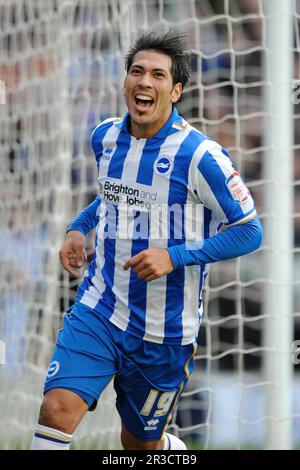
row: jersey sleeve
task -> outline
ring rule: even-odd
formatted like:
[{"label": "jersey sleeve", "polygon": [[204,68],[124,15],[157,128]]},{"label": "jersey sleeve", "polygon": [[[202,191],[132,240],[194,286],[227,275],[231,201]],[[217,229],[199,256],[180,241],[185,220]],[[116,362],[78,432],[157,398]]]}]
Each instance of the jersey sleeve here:
[{"label": "jersey sleeve", "polygon": [[99,162],[102,155],[103,149],[103,144],[102,144],[104,136],[111,126],[117,121],[119,121],[119,118],[109,118],[100,123],[93,131],[91,137],[91,145],[98,165],[99,167]]},{"label": "jersey sleeve", "polygon": [[75,217],[71,223],[67,228],[67,232],[71,230],[76,230],[81,232],[85,236],[92,230],[96,227],[99,221],[99,214],[100,200],[97,196],[94,201],[90,205],[85,208]]},{"label": "jersey sleeve", "polygon": [[227,152],[220,145],[213,141],[207,141],[204,151],[195,160],[191,178],[191,183],[193,190],[205,207],[211,210],[216,219],[225,226],[229,226],[246,222],[256,216],[256,212],[253,200],[249,191],[238,172],[235,170]]},{"label": "jersey sleeve", "polygon": [[259,248],[262,242],[263,233],[261,225],[257,216],[243,224],[239,224],[231,226],[226,230],[219,232],[212,237],[199,242],[184,244],[166,248],[170,255],[174,268],[175,269],[181,266],[192,265],[198,265],[230,259],[247,254]]}]

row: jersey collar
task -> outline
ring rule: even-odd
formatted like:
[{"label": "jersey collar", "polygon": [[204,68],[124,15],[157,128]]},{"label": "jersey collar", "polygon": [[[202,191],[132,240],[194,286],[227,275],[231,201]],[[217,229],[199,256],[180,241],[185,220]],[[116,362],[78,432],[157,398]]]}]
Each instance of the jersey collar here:
[{"label": "jersey collar", "polygon": [[[162,139],[166,138],[169,133],[170,129],[175,121],[180,122],[182,121],[182,119],[179,115],[177,110],[175,106],[167,122],[160,128],[158,132],[151,137],[151,139]],[[124,116],[121,122],[117,123],[116,126],[121,129],[125,132],[128,133],[128,124],[130,117],[128,111]]]}]

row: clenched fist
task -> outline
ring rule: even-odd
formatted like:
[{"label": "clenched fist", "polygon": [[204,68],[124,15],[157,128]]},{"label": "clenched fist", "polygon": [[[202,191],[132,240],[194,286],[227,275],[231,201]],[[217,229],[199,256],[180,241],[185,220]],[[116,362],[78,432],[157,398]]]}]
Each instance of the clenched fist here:
[{"label": "clenched fist", "polygon": [[81,268],[87,259],[85,248],[85,237],[80,231],[72,230],[67,233],[65,240],[59,253],[60,259],[65,270],[69,272],[73,277],[78,278],[80,274],[78,273],[77,269]]}]

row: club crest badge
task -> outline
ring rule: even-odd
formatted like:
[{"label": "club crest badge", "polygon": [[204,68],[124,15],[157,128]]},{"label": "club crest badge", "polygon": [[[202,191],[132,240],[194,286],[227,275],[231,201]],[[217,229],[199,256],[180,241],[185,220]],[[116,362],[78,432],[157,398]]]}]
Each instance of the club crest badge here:
[{"label": "club crest badge", "polygon": [[173,165],[169,157],[165,155],[161,155],[155,160],[154,165],[154,169],[157,174],[165,176],[169,174],[171,171],[173,167]]}]

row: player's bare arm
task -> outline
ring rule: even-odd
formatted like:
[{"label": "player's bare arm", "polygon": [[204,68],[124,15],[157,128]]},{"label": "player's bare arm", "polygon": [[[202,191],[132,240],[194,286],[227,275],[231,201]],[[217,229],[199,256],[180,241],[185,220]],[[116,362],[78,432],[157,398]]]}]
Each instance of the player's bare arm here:
[{"label": "player's bare arm", "polygon": [[86,260],[87,256],[85,250],[85,237],[80,231],[72,230],[68,232],[59,254],[61,262],[65,270],[70,273],[73,277],[78,278],[80,275],[77,269],[81,268]]},{"label": "player's bare arm", "polygon": [[150,248],[142,251],[127,261],[124,266],[124,270],[134,267],[133,271],[137,274],[140,279],[143,279],[148,282],[152,281],[172,272],[174,268],[170,255],[166,249],[154,248]]}]

